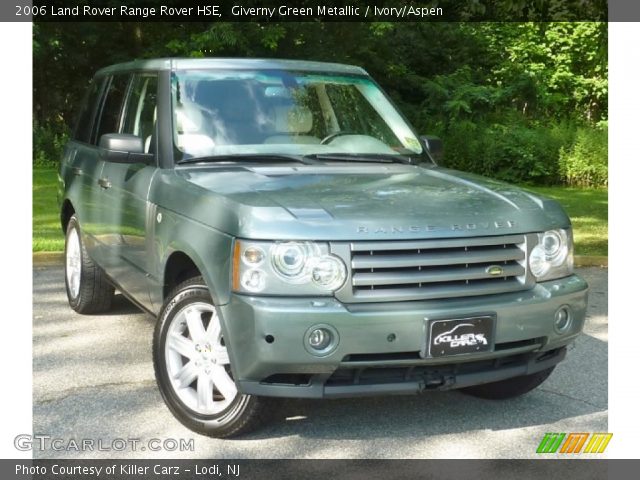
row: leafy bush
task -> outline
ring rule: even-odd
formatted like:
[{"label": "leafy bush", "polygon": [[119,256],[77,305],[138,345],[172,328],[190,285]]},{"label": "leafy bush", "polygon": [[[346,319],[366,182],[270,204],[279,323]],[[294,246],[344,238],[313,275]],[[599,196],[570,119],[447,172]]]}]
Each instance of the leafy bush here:
[{"label": "leafy bush", "polygon": [[34,167],[53,167],[58,165],[63,152],[64,147],[69,137],[68,128],[62,123],[50,123],[42,125],[34,122],[33,127],[33,163]]},{"label": "leafy bush", "polygon": [[608,134],[606,122],[602,122],[597,128],[579,128],[576,134],[574,143],[570,146],[561,148],[559,156],[559,167],[562,178],[567,185],[587,187],[604,187],[608,185]]},{"label": "leafy bush", "polygon": [[549,126],[533,125],[517,122],[484,124],[480,122],[460,121],[451,125],[443,135],[445,142],[446,166],[476,173],[515,183],[527,182],[537,184],[551,184],[559,182],[558,161],[559,152],[562,147],[571,143],[575,127],[563,124]]},{"label": "leafy bush", "polygon": [[[590,158],[581,151],[575,154],[581,156],[579,171],[585,173],[573,177],[567,174],[566,167],[560,165],[561,151],[568,157],[575,147],[578,131],[589,127],[579,125],[593,125],[592,121],[587,122],[572,114],[555,117],[549,113],[542,114],[541,108],[553,95],[543,102],[540,94],[530,91],[537,82],[531,75],[524,75],[500,87],[487,84],[486,79],[477,79],[472,69],[466,65],[448,74],[436,76],[424,83],[422,90],[424,101],[417,105],[407,105],[399,102],[419,131],[442,136],[445,146],[445,166],[480,174],[510,182],[546,185],[563,183],[593,185],[592,180],[584,181],[577,178],[594,178],[603,172],[599,166],[589,165]],[[588,142],[601,142],[600,138],[592,139],[580,140],[587,150],[592,146]]]},{"label": "leafy bush", "polygon": [[444,166],[479,174],[513,183],[527,183],[541,185],[560,184],[589,187],[605,187],[608,183],[607,151],[608,147],[606,122],[600,122],[597,127],[579,126],[574,122],[557,122],[549,125],[539,124],[529,124],[516,118],[503,118],[501,122],[487,123],[483,121],[461,120],[451,123],[447,126],[433,122],[430,132],[440,136],[444,139],[445,153]]}]

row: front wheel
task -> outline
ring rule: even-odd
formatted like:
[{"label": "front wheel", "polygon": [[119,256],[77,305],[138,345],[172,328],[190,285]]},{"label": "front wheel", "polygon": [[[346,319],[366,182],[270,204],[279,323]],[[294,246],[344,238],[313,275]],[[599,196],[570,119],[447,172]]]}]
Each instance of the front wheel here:
[{"label": "front wheel", "polygon": [[114,288],[108,281],[104,272],[90,258],[82,241],[80,227],[77,217],[74,214],[68,222],[65,240],[65,285],[69,304],[76,312],[84,314],[107,312],[111,306],[114,294]]},{"label": "front wheel", "polygon": [[268,411],[267,399],[242,394],[238,391],[232,375],[228,351],[221,328],[220,317],[202,278],[196,277],[179,285],[169,296],[160,314],[154,334],[153,351],[154,368],[160,392],[173,415],[188,428],[201,434],[220,438],[238,435],[254,429],[263,422]]},{"label": "front wheel", "polygon": [[546,380],[551,374],[555,368],[555,366],[536,373],[512,378],[500,381],[468,387],[461,389],[462,392],[470,395],[485,399],[500,400],[517,397],[529,392],[536,388]]}]

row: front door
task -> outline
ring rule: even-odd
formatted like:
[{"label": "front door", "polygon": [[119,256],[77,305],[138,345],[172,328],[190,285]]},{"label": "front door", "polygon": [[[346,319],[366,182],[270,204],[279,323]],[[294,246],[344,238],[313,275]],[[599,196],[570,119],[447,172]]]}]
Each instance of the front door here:
[{"label": "front door", "polygon": [[[151,308],[149,296],[147,229],[148,223],[154,221],[149,215],[148,191],[153,176],[157,170],[155,161],[150,164],[135,164],[117,163],[105,161],[99,180],[103,194],[102,208],[102,223],[105,230],[104,241],[109,254],[105,266],[107,274],[115,280],[127,293],[144,306]],[[102,133],[124,133],[136,135],[143,139],[146,153],[156,154],[156,103],[158,82],[156,73],[134,74],[130,80],[117,130]]]}]

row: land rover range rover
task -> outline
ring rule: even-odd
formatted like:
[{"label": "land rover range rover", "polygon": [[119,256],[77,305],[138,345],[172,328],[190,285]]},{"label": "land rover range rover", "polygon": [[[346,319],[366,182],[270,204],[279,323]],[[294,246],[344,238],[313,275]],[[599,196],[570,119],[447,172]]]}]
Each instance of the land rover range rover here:
[{"label": "land rover range rover", "polygon": [[159,59],[115,65],[99,71],[93,79],[58,174],[62,229],[66,232],[65,275],[69,305],[80,314],[108,311],[116,288],[140,307],[157,317],[152,354],[159,389],[170,411],[191,430],[222,438],[246,431],[270,415],[273,397],[335,398],[348,396],[403,394],[456,388],[484,398],[501,399],[524,394],[545,381],[583,327],[588,285],[573,273],[571,220],[556,202],[489,179],[440,167],[441,143],[436,137],[419,137],[376,83],[360,67],[316,62],[236,59]]}]

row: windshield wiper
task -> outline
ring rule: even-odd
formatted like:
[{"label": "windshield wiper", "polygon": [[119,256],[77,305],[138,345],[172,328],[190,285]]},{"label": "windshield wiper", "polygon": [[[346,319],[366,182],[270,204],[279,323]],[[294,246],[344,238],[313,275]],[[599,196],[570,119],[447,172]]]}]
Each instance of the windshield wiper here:
[{"label": "windshield wiper", "polygon": [[189,158],[178,161],[177,164],[182,165],[188,164],[205,163],[232,162],[241,163],[245,161],[252,162],[252,161],[267,162],[295,162],[308,165],[318,163],[305,156],[282,154],[259,154],[233,154],[215,155]]},{"label": "windshield wiper", "polygon": [[403,164],[414,165],[419,163],[407,156],[392,154],[367,154],[330,153],[326,154],[315,154],[305,155],[305,158],[311,158],[315,160],[320,160],[344,162],[385,163],[399,163]]}]

